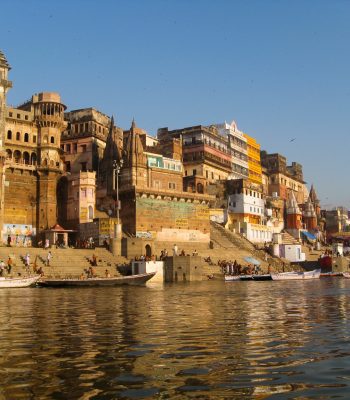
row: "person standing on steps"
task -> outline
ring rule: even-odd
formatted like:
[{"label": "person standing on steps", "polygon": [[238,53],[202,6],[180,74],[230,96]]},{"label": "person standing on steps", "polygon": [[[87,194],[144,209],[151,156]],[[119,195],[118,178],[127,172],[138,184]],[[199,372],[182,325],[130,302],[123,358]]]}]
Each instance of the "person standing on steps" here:
[{"label": "person standing on steps", "polygon": [[173,249],[173,256],[177,256],[178,254],[178,248],[176,244],[174,244]]},{"label": "person standing on steps", "polygon": [[52,258],[52,254],[50,250],[47,255],[46,261],[46,265],[49,266],[50,266],[50,262]]}]

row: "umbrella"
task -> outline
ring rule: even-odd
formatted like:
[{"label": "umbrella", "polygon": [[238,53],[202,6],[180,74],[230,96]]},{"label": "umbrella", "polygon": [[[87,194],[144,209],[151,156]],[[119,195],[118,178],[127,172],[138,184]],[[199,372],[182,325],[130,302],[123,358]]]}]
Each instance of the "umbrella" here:
[{"label": "umbrella", "polygon": [[260,265],[261,263],[261,262],[252,257],[248,256],[243,258],[245,259],[244,260],[249,263],[255,265]]}]

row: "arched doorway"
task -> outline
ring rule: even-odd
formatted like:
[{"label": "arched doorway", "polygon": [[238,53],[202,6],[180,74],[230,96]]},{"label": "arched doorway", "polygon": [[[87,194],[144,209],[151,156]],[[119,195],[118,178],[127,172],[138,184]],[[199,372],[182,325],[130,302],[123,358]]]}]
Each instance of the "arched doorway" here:
[{"label": "arched doorway", "polygon": [[152,255],[152,249],[150,245],[148,243],[145,247],[146,258],[147,257],[151,257]]}]

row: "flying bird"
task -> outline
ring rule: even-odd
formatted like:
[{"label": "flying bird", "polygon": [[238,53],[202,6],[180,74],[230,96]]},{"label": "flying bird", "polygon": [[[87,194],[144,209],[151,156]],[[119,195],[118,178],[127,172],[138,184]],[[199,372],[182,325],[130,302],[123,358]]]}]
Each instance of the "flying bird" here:
[{"label": "flying bird", "polygon": [[294,138],[289,141],[292,142],[296,140],[296,138]]}]

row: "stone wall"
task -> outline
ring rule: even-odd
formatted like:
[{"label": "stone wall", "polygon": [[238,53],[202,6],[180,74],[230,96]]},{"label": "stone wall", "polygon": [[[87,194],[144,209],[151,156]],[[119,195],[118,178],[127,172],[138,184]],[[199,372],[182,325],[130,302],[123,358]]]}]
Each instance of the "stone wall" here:
[{"label": "stone wall", "polygon": [[184,242],[190,241],[193,242],[210,242],[210,233],[209,206],[193,202],[168,199],[160,199],[140,196],[142,197],[136,197],[136,229],[135,236],[159,241]]}]

